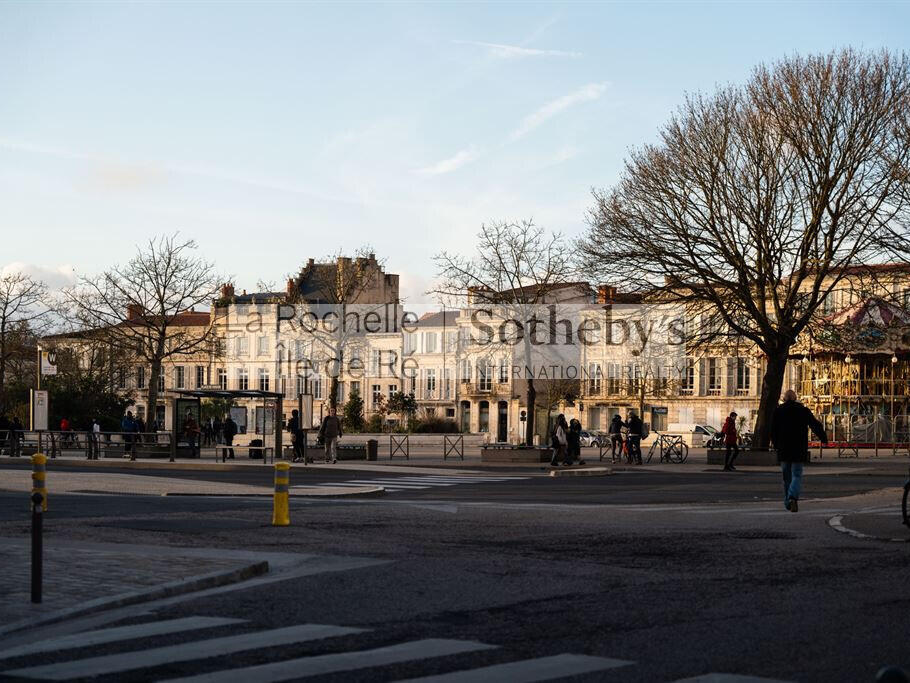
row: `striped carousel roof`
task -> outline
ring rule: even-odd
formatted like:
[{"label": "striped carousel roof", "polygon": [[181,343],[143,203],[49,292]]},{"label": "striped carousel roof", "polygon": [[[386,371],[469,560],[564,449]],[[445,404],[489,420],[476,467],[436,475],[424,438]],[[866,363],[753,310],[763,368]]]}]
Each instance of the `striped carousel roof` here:
[{"label": "striped carousel roof", "polygon": [[827,318],[826,321],[832,324],[855,327],[873,326],[878,327],[888,327],[892,325],[910,325],[910,313],[899,306],[871,296]]}]

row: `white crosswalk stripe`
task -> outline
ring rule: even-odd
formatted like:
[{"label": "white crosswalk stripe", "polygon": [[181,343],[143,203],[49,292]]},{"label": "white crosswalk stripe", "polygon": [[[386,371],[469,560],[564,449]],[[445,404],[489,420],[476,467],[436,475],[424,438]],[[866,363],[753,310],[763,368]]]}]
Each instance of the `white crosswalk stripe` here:
[{"label": "white crosswalk stripe", "polygon": [[562,654],[554,656],[531,659],[425,677],[409,679],[400,683],[485,683],[489,681],[508,681],[512,683],[531,683],[632,665],[635,662],[583,655]]},{"label": "white crosswalk stripe", "polygon": [[51,652],[135,639],[241,623],[246,620],[238,619],[206,617],[189,617],[177,619],[152,622],[85,632],[56,638],[51,638],[26,644],[0,651],[0,659],[5,659],[43,652]]},{"label": "white crosswalk stripe", "polygon": [[[224,664],[219,658],[258,649],[368,633],[368,629],[332,625],[305,624],[281,628],[185,642],[179,644],[77,659],[2,671],[0,675],[42,680],[59,680],[112,675],[186,662],[211,661],[201,665],[202,673],[171,679],[165,683],[273,683],[330,674],[368,670],[377,667],[497,650],[500,646],[469,640],[427,638],[364,649],[341,651],[282,660],[279,650],[275,661],[232,669],[213,669]],[[464,663],[452,665],[453,671],[409,679],[399,683],[482,683],[501,680],[516,683],[547,681],[636,665],[633,661],[586,655],[565,653],[554,655],[464,668]],[[131,640],[244,623],[242,619],[192,616],[183,618],[155,621],[77,633],[1,650],[0,659],[80,648],[76,656],[84,655],[84,648]],[[711,673],[675,682],[680,683],[787,683],[766,678],[722,673]],[[142,674],[142,679],[152,679],[154,675]]]},{"label": "white crosswalk stripe", "polygon": [[203,659],[266,647],[302,642],[349,634],[362,633],[363,629],[314,624],[296,626],[199,641],[187,642],[182,644],[87,658],[78,660],[16,669],[1,672],[6,675],[43,680],[64,680],[83,677],[107,675],[179,662]]},{"label": "white crosswalk stripe", "polygon": [[[459,485],[465,485],[508,482],[526,480],[530,477],[512,476],[480,476],[458,475],[416,476],[386,477],[380,477],[365,479],[351,479],[342,481],[319,483],[319,486],[332,487],[367,486],[381,486],[387,491],[391,492],[413,490],[419,490],[436,487],[449,487]],[[304,488],[304,485],[295,485],[290,488]]]},{"label": "white crosswalk stripe", "polygon": [[479,642],[441,639],[426,639],[374,649],[306,657],[231,670],[227,670],[172,680],[164,683],[248,683],[271,683],[311,676],[355,670],[373,667],[496,648]]}]

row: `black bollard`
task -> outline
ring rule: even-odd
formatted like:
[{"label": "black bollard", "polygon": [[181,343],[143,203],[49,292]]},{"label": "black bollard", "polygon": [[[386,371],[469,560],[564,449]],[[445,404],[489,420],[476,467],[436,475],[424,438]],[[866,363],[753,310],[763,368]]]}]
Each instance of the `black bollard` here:
[{"label": "black bollard", "polygon": [[31,549],[31,603],[42,603],[43,549],[42,545],[43,533],[43,497],[41,493],[36,492],[31,495],[32,504]]}]

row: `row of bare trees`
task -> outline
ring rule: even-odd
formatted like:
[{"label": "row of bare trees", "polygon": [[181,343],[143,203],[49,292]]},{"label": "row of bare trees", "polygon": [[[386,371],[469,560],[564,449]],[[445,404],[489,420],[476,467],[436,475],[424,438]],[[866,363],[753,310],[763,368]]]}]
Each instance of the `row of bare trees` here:
[{"label": "row of bare trees", "polygon": [[[865,291],[888,291],[893,270],[883,264],[910,264],[910,62],[905,54],[859,52],[847,48],[816,57],[795,56],[757,67],[745,85],[722,87],[712,95],[690,95],[660,131],[660,141],[632,151],[619,182],[610,189],[594,190],[586,234],[573,245],[528,223],[501,223],[482,227],[474,258],[444,253],[437,257],[439,279],[436,294],[464,297],[466,292],[512,307],[519,316],[523,308],[546,300],[554,289],[575,278],[610,283],[649,302],[671,304],[714,315],[720,324],[701,328],[689,344],[750,343],[767,358],[755,431],[758,445],[768,446],[770,418],[781,394],[787,360],[798,336],[811,330],[826,298],[846,282]],[[535,406],[534,382],[527,382],[526,406]],[[513,292],[503,301],[499,291]]]}]

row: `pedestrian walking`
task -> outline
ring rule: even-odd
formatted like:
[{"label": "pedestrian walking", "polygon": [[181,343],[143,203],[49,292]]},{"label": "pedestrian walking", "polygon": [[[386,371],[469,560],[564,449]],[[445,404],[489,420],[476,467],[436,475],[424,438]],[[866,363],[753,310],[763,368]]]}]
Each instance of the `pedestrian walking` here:
[{"label": "pedestrian walking", "polygon": [[623,428],[627,426],[618,413],[613,416],[609,426],[609,431],[611,447],[612,462],[616,463],[618,458],[621,462],[623,447],[623,441],[622,432]]},{"label": "pedestrian walking", "polygon": [[129,455],[130,460],[135,460],[135,434],[138,429],[136,422],[131,411],[127,411],[126,415],[121,421],[121,431],[124,444],[124,452]]},{"label": "pedestrian walking", "polygon": [[720,433],[724,436],[724,441],[726,449],[723,471],[735,471],[734,462],[739,453],[738,441],[737,440],[738,436],[736,424],[737,413],[732,411],[726,419]]},{"label": "pedestrian walking", "polygon": [[298,410],[294,409],[292,412],[292,416],[287,426],[287,431],[291,434],[293,449],[293,462],[299,462],[304,460],[305,456],[303,448],[305,435],[301,427],[301,422]]},{"label": "pedestrian walking", "polygon": [[10,426],[11,456],[18,457],[21,455],[22,443],[24,436],[24,428],[18,416],[15,416]]},{"label": "pedestrian walking", "polygon": [[223,434],[226,456],[233,460],[235,457],[233,446],[233,440],[238,431],[237,425],[229,414],[225,418],[223,425]]},{"label": "pedestrian walking", "polygon": [[644,427],[642,420],[634,411],[631,411],[627,422],[628,426],[628,432],[627,439],[628,443],[629,461],[641,465],[642,463],[641,441]]},{"label": "pedestrian walking", "polygon": [[801,482],[804,464],[809,461],[808,437],[809,428],[816,434],[823,444],[827,444],[828,438],[823,426],[814,416],[810,410],[797,400],[797,393],[791,389],[784,392],[783,401],[774,411],[771,423],[771,440],[777,451],[777,459],[781,466],[784,490],[784,507],[794,513],[798,511],[798,501],[801,491]]},{"label": "pedestrian walking", "polygon": [[330,408],[329,414],[323,420],[319,432],[324,444],[325,452],[325,462],[337,463],[337,444],[342,435],[342,427],[340,419],[337,417],[335,408]]},{"label": "pedestrian walking", "polygon": [[190,410],[186,410],[185,417],[183,423],[183,435],[189,446],[190,450],[190,457],[198,457],[198,451],[200,436],[200,429]]},{"label": "pedestrian walking", "polygon": [[581,437],[582,427],[579,420],[573,418],[569,423],[569,429],[567,435],[567,459],[566,464],[571,466],[576,460],[580,466],[585,462],[581,459]]},{"label": "pedestrian walking", "polygon": [[563,414],[559,414],[556,419],[551,435],[551,446],[553,453],[550,463],[550,467],[557,467],[560,463],[567,464],[568,430],[568,424]]},{"label": "pedestrian walking", "polygon": [[100,435],[101,429],[98,421],[96,418],[92,420],[90,430],[87,436],[88,442],[88,459],[98,459],[100,450]]}]

